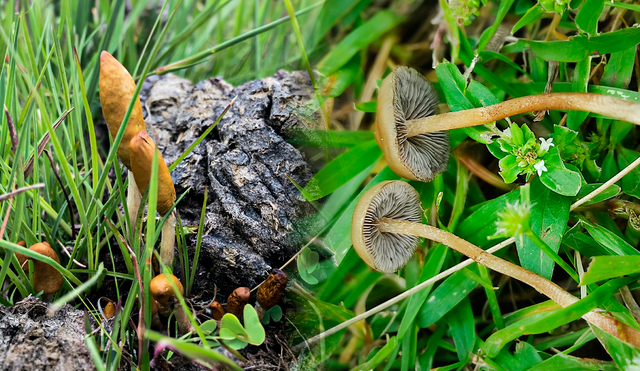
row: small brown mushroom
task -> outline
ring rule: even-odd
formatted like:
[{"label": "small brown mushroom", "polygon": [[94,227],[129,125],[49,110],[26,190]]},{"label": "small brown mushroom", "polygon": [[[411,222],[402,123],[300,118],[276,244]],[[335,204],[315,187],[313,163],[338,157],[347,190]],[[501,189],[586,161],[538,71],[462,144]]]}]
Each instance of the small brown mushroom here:
[{"label": "small brown mushroom", "polygon": [[[35,293],[43,291],[43,299],[47,300],[53,298],[53,295],[61,289],[63,282],[62,274],[56,269],[47,263],[42,262],[34,259],[33,285]],[[45,242],[33,244],[29,249],[40,254],[51,258],[59,264],[60,260],[57,254],[51,247],[48,242]],[[17,260],[24,269],[29,258],[21,253],[16,253]]]},{"label": "small brown mushroom", "polygon": [[[153,157],[157,147],[144,129],[138,132],[132,139],[130,144],[132,172],[138,187],[143,194],[145,192],[151,176]],[[176,197],[174,185],[168,168],[161,154],[158,151],[158,178],[157,201],[157,211],[163,216],[167,213],[175,201]],[[163,226],[162,231],[160,254],[165,265],[171,266],[173,262],[175,241],[175,215],[173,211]]]},{"label": "small brown mushroom", "polygon": [[[385,272],[391,272],[403,266],[415,249],[419,236],[447,246],[463,254],[488,268],[528,284],[564,308],[580,300],[553,282],[512,263],[497,257],[468,242],[446,231],[421,223],[420,215],[421,205],[418,193],[411,185],[402,181],[386,181],[373,186],[363,194],[355,208],[352,223],[352,238],[353,246],[364,261],[375,269]],[[638,346],[640,345],[640,332],[617,321],[614,317],[602,314],[595,310],[584,314],[583,318],[611,334]]]},{"label": "small brown mushroom", "polygon": [[272,271],[265,281],[265,282],[260,285],[257,291],[257,300],[260,306],[266,310],[268,310],[278,304],[282,298],[284,294],[287,283],[287,276],[281,269],[273,269]]},{"label": "small brown mushroom", "polygon": [[395,173],[407,179],[428,182],[447,169],[449,154],[449,143],[446,130],[469,127],[490,123],[511,116],[532,111],[563,110],[585,111],[594,113],[640,125],[640,104],[605,95],[589,93],[555,93],[520,97],[490,106],[440,114],[436,114],[438,96],[430,82],[415,70],[407,67],[399,67],[385,78],[378,93],[377,112],[375,127],[375,137],[384,154],[389,165]]},{"label": "small brown mushroom", "polygon": [[169,282],[170,278],[182,296],[184,292],[183,286],[178,279],[178,278],[171,274],[166,273],[164,274],[160,274],[153,278],[150,283],[150,291],[153,297],[158,302],[159,313],[165,317],[167,317],[173,312],[179,327],[179,331],[182,335],[187,332],[191,326],[189,319],[181,304],[176,299],[175,292],[173,287]]},{"label": "small brown mushroom", "polygon": [[225,313],[225,311],[223,307],[219,302],[214,300],[211,303],[208,307],[209,310],[213,319],[217,320],[221,320]]},{"label": "small brown mushroom", "polygon": [[227,300],[227,312],[232,314],[239,318],[243,316],[244,306],[249,303],[250,293],[250,289],[246,287],[238,287],[230,294]]},{"label": "small brown mushroom", "polygon": [[[123,65],[107,52],[103,51],[100,56],[100,70],[99,81],[100,99],[103,114],[113,140],[116,136],[121,126],[128,107],[136,89],[135,81]],[[141,196],[131,171],[130,146],[131,139],[141,130],[145,129],[142,109],[140,99],[136,98],[124,135],[117,150],[118,156],[124,165],[129,169],[128,176],[129,183],[127,197],[127,206],[131,223],[135,224],[140,204]]]}]

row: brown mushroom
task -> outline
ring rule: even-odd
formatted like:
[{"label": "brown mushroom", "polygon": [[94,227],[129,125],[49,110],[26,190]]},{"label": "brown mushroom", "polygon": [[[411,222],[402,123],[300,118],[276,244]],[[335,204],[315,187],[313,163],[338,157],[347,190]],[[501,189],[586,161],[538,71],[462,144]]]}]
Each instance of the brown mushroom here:
[{"label": "brown mushroom", "polygon": [[152,296],[158,304],[159,313],[165,317],[169,317],[172,311],[179,326],[179,332],[182,334],[188,332],[191,326],[190,321],[182,306],[176,298],[176,293],[173,287],[169,282],[169,278],[176,287],[182,296],[184,292],[183,286],[178,279],[178,278],[171,274],[166,273],[164,274],[159,274],[151,280],[149,289]]},{"label": "brown mushroom", "polygon": [[551,110],[571,110],[592,112],[617,119],[640,125],[640,104],[605,95],[589,93],[557,93],[520,97],[490,106],[435,115],[439,97],[430,82],[415,70],[407,67],[399,67],[384,79],[378,94],[375,136],[391,169],[399,175],[407,179],[428,182],[447,168],[449,155],[449,143],[446,130],[488,124],[500,119],[527,112]]},{"label": "brown mushroom", "polygon": [[[135,82],[125,67],[121,64],[108,52],[103,51],[100,56],[100,65],[99,88],[103,115],[110,132],[112,140],[116,137],[136,88]],[[118,156],[125,167],[129,168],[128,177],[129,183],[127,197],[127,205],[130,222],[134,225],[136,221],[140,203],[141,196],[131,171],[130,148],[130,141],[139,131],[145,129],[145,125],[140,100],[136,98],[126,129],[117,151]]]},{"label": "brown mushroom", "polygon": [[[132,139],[130,144],[132,172],[138,187],[143,194],[145,192],[151,176],[153,156],[157,149],[155,144],[144,129],[138,132]],[[157,211],[163,216],[169,211],[176,199],[176,195],[174,185],[170,173],[162,156],[158,150],[158,178],[157,201]],[[175,214],[172,212],[163,225],[160,254],[165,265],[171,266],[173,261],[175,240]]]},{"label": "brown mushroom", "polygon": [[[52,299],[54,294],[61,289],[63,282],[62,274],[56,269],[47,263],[33,259],[34,268],[33,277],[33,285],[35,293],[43,292],[43,297],[45,300]],[[52,248],[47,241],[34,244],[28,249],[50,258],[60,264],[60,260],[57,254]],[[21,266],[25,268],[27,262],[30,258],[25,255],[16,252],[16,257]]]},{"label": "brown mushroom", "polygon": [[208,309],[210,312],[213,319],[220,321],[224,315],[225,311],[223,307],[219,302],[214,300],[211,303],[208,307]]},{"label": "brown mushroom", "polygon": [[278,304],[284,295],[285,290],[287,283],[287,276],[281,269],[273,269],[272,271],[265,281],[259,287],[257,291],[257,300],[260,306],[266,310],[268,310]]},{"label": "brown mushroom", "polygon": [[249,303],[250,293],[250,289],[246,287],[238,287],[230,294],[227,300],[227,312],[232,314],[239,318],[241,318],[243,315],[244,306]]},{"label": "brown mushroom", "polygon": [[[352,223],[352,238],[353,246],[364,261],[372,267],[383,272],[391,272],[402,267],[418,243],[419,236],[447,246],[463,254],[488,268],[525,283],[529,285],[564,308],[580,300],[552,282],[532,272],[505,260],[501,259],[446,231],[421,223],[420,215],[421,205],[418,193],[411,185],[402,181],[386,181],[373,186],[363,194],[354,211]],[[617,321],[614,317],[602,314],[595,310],[584,314],[583,318],[611,334],[635,345],[640,345],[640,332]]]}]

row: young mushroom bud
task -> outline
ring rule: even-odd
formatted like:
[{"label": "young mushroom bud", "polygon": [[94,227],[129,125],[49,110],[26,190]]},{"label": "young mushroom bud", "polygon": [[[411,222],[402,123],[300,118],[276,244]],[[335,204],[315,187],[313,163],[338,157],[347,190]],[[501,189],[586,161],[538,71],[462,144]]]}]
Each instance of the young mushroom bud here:
[{"label": "young mushroom bud", "polygon": [[[136,87],[135,81],[123,65],[118,62],[109,52],[103,51],[100,56],[100,68],[99,83],[100,99],[103,114],[112,138],[115,138],[121,126],[129,104],[133,97]],[[127,206],[131,223],[135,223],[139,208],[141,197],[131,172],[130,149],[130,141],[139,131],[145,129],[145,125],[140,100],[136,98],[124,135],[117,150],[118,157],[129,170],[128,176],[129,180],[127,199]]]},{"label": "young mushroom bud", "polygon": [[[391,272],[403,266],[408,259],[407,254],[415,250],[419,236],[447,246],[463,254],[488,268],[525,283],[529,285],[564,308],[580,300],[553,282],[519,266],[488,253],[473,244],[450,233],[428,225],[423,225],[419,216],[421,205],[419,195],[411,185],[402,181],[385,181],[374,186],[365,192],[355,208],[352,225],[352,238],[353,246],[364,261],[375,269],[385,272]],[[607,332],[636,346],[640,345],[640,332],[619,322],[612,316],[601,314],[597,309],[582,315],[584,319],[596,325]],[[383,259],[390,259],[387,264]]]},{"label": "young mushroom bud", "polygon": [[[130,145],[132,158],[131,164],[134,177],[138,187],[143,194],[145,192],[151,176],[153,158],[154,154],[157,149],[155,144],[144,129],[139,131],[131,141]],[[175,201],[176,197],[174,185],[166,163],[158,151],[158,178],[157,201],[157,211],[163,216],[167,213]],[[175,216],[172,212],[162,227],[162,237],[160,253],[162,259],[165,265],[170,266],[173,262],[175,238]]]},{"label": "young mushroom bud", "polygon": [[435,114],[438,101],[438,96],[431,83],[415,70],[407,67],[399,67],[385,78],[379,90],[377,105],[377,116],[375,126],[375,135],[389,165],[395,173],[407,179],[428,182],[447,168],[449,153],[449,141],[445,131],[449,130],[486,124],[511,116],[532,111],[561,110],[587,111],[635,124],[640,126],[640,104],[605,95],[589,93],[554,93],[520,97],[490,106],[440,114]]},{"label": "young mushroom bud", "polygon": [[268,310],[278,304],[282,298],[284,294],[287,283],[287,276],[281,269],[273,269],[272,271],[265,281],[265,282],[260,285],[257,291],[257,300],[259,304],[263,309]]},{"label": "young mushroom bud", "polygon": [[180,295],[183,295],[184,289],[178,278],[171,274],[166,273],[164,274],[160,274],[153,278],[150,283],[150,293],[157,302],[158,304],[159,313],[165,317],[167,317],[173,312],[179,327],[179,331],[182,335],[187,332],[191,326],[190,322],[182,306],[176,298],[176,293],[173,287],[169,282],[169,278],[172,281],[180,293]]},{"label": "young mushroom bud", "polygon": [[249,303],[250,293],[250,289],[246,287],[238,287],[231,293],[227,300],[227,312],[232,314],[239,318],[241,318],[243,315],[244,306]]},{"label": "young mushroom bud", "polygon": [[225,311],[223,307],[219,302],[214,300],[211,303],[208,307],[208,309],[210,312],[213,319],[220,321],[224,315]]},{"label": "young mushroom bud", "polygon": [[[47,263],[33,259],[34,268],[33,277],[33,285],[35,293],[43,292],[43,299],[48,300],[53,298],[53,295],[61,289],[63,282],[62,274],[56,269]],[[57,254],[47,242],[33,244],[29,249],[30,250],[51,258],[59,264],[60,260]],[[16,257],[21,266],[25,269],[27,261],[31,259],[20,253],[16,253]]]}]

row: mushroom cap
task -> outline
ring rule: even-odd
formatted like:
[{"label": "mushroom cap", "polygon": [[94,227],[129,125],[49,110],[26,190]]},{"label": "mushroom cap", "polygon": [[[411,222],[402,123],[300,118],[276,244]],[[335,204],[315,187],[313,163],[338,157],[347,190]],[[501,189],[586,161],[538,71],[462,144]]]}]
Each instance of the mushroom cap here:
[{"label": "mushroom cap", "polygon": [[273,269],[272,271],[263,284],[259,286],[256,294],[257,300],[261,307],[267,310],[273,307],[280,302],[284,294],[288,279],[286,273],[279,269]]},{"label": "mushroom cap", "polygon": [[216,320],[221,320],[225,313],[225,311],[222,305],[217,301],[212,301],[208,308],[209,308],[212,317]]},{"label": "mushroom cap", "polygon": [[[104,118],[108,125],[112,140],[114,139],[119,130],[130,102],[134,94],[136,87],[135,81],[123,65],[118,62],[112,55],[103,50],[100,56],[100,70],[99,83],[100,99]],[[141,104],[139,98],[137,98],[129,121],[117,153],[121,161],[127,168],[131,169],[129,144],[131,140],[139,130],[145,129]]]},{"label": "mushroom cap", "polygon": [[414,69],[406,67],[399,67],[385,78],[379,90],[377,104],[377,116],[374,131],[377,142],[383,151],[388,164],[395,173],[407,179],[428,182],[447,169],[450,151],[448,132],[443,131],[421,134],[407,138],[407,126],[406,121],[422,118],[436,114],[439,101],[437,92],[431,83],[421,74]]},{"label": "mushroom cap", "polygon": [[404,235],[393,233],[382,233],[378,228],[378,221],[384,217],[391,219],[402,220],[418,223],[422,222],[422,211],[420,199],[416,190],[406,182],[400,181],[384,181],[372,187],[363,194],[355,208],[352,220],[351,237],[354,248],[361,258],[371,267],[383,273],[392,273],[403,267],[413,255],[418,243],[418,237],[410,235]]},{"label": "mushroom cap", "polygon": [[239,318],[243,316],[243,310],[245,305],[248,304],[250,297],[250,289],[247,287],[238,287],[230,294],[227,300],[227,312],[232,314]]},{"label": "mushroom cap", "polygon": [[[55,268],[48,264],[34,259],[33,261],[34,265],[33,280],[34,291],[39,292],[44,291],[44,294],[53,294],[57,292],[61,289],[63,282],[62,274]],[[40,254],[51,258],[59,264],[60,260],[57,254],[47,242],[33,244],[29,249]],[[21,254],[16,254],[21,266],[29,258]]]},{"label": "mushroom cap", "polygon": [[[143,195],[150,180],[153,157],[156,146],[145,130],[141,129],[130,141],[131,167],[138,188]],[[176,195],[173,181],[167,166],[161,154],[158,152],[158,180],[157,203],[157,209],[161,215],[165,215],[176,200]]]},{"label": "mushroom cap", "polygon": [[150,283],[150,291],[153,297],[158,303],[160,305],[166,305],[170,298],[176,296],[173,288],[169,282],[167,276],[171,279],[182,295],[184,294],[184,289],[178,278],[171,274],[160,274],[153,278]]}]

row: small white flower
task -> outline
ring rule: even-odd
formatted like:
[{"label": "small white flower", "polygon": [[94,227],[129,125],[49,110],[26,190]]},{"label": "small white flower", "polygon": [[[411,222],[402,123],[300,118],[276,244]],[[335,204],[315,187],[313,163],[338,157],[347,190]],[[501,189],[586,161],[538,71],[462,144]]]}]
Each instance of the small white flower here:
[{"label": "small white flower", "polygon": [[546,152],[552,147],[556,145],[552,144],[553,138],[549,138],[545,140],[544,138],[539,138],[541,142],[541,146],[540,144],[541,151]]},{"label": "small white flower", "polygon": [[544,160],[541,160],[535,164],[534,163],[534,167],[537,172],[538,176],[541,176],[543,172],[549,170],[545,167],[544,162]]}]

